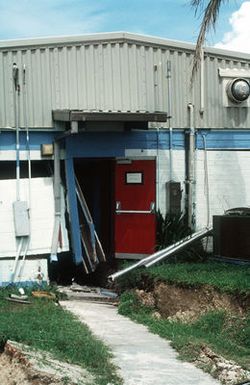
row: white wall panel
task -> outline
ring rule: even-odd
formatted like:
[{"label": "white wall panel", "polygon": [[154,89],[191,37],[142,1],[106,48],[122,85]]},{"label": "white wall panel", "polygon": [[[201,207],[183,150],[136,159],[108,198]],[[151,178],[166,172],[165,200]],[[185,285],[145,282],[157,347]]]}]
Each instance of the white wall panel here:
[{"label": "white wall panel", "polygon": [[[209,186],[210,216],[210,223],[212,223],[212,215],[223,215],[225,210],[236,207],[250,207],[250,151],[207,151],[208,164]],[[197,151],[197,165],[196,202],[196,209],[197,229],[206,226],[207,221],[206,186],[204,176],[205,178],[204,159],[204,151]]]},{"label": "white wall panel", "polygon": [[[17,283],[21,282],[24,283],[41,283],[41,279],[38,279],[38,275],[42,277],[43,282],[48,282],[48,277],[47,258],[38,258],[36,259],[26,259],[23,264],[20,260],[17,266],[17,273],[15,281]],[[9,259],[7,260],[0,260],[0,286],[2,286],[10,283],[12,279],[12,274],[14,263],[14,259]]]},{"label": "white wall panel", "polygon": [[[33,178],[31,182],[30,230],[30,241],[28,255],[33,255],[50,253],[51,248],[54,220],[54,203],[53,182],[52,178]],[[12,204],[16,199],[16,180],[0,180],[0,257],[11,257],[16,255],[17,245],[17,241],[15,235]],[[28,200],[28,179],[20,179],[20,200]],[[65,225],[64,214],[61,215],[62,225],[63,247],[61,251],[67,251],[69,247],[66,228]],[[64,201],[62,201],[62,214],[64,212]]]}]

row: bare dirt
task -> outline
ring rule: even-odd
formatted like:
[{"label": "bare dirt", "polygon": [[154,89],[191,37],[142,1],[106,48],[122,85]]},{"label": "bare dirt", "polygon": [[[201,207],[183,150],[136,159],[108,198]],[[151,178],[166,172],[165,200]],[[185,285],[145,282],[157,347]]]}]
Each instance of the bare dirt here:
[{"label": "bare dirt", "polygon": [[[148,290],[142,290],[136,289],[135,292],[141,303],[148,307],[151,307],[153,311],[153,316],[157,319],[165,318],[172,322],[177,321],[184,323],[190,323],[194,322],[202,315],[209,311],[220,310],[224,310],[229,313],[238,317],[244,317],[246,312],[250,310],[249,297],[232,295],[218,292],[213,288],[208,286],[204,286],[197,288],[182,287],[161,282],[157,282],[154,286],[150,285]],[[204,345],[196,358],[195,365],[209,372],[223,384],[231,385],[250,378],[250,372],[242,368],[233,361],[230,361],[215,353],[211,349]]]},{"label": "bare dirt", "polygon": [[22,363],[17,359],[13,359],[9,356],[4,353],[0,355],[0,385],[38,385],[42,384],[47,385],[64,385],[61,380],[52,379],[51,376],[42,375],[41,373],[38,373],[25,365],[26,364]]},{"label": "bare dirt", "polygon": [[171,320],[178,320],[182,322],[191,322],[196,320],[203,314],[209,311],[223,309],[232,314],[243,315],[245,311],[246,305],[242,300],[234,296],[219,292],[211,287],[205,286],[198,288],[181,287],[164,283],[156,283],[153,289],[149,292],[142,290],[136,290],[137,296],[144,305],[157,309],[156,316],[157,318],[161,317]]},{"label": "bare dirt", "polygon": [[54,360],[50,355],[39,351],[31,351],[27,346],[11,341],[7,341],[2,354],[0,354],[0,385],[73,385],[77,384],[82,385],[88,385],[93,384],[93,377],[85,370],[74,365],[71,365]]}]

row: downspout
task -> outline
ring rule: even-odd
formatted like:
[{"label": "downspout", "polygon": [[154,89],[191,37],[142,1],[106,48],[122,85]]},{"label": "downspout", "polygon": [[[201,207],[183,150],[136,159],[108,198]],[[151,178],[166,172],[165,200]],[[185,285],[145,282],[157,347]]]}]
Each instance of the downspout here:
[{"label": "downspout", "polygon": [[30,146],[29,129],[27,115],[28,106],[27,99],[27,92],[26,71],[26,67],[24,63],[23,68],[23,101],[24,121],[26,133],[26,148],[27,152],[28,172],[28,178],[29,182],[28,189],[28,205],[29,211],[31,208],[31,179],[32,175],[31,170],[31,165]]},{"label": "downspout", "polygon": [[189,133],[188,150],[187,181],[186,179],[187,185],[187,210],[188,222],[188,226],[193,230],[195,226],[194,209],[194,196],[195,174],[195,139],[194,116],[194,107],[192,103],[188,103],[189,115],[189,128],[190,126]]},{"label": "downspout", "polygon": [[[22,72],[23,78],[23,109],[24,123],[26,134],[26,149],[27,153],[28,171],[28,195],[27,206],[29,218],[30,221],[31,205],[31,165],[30,148],[29,131],[27,115],[27,107],[28,109],[27,100],[26,78],[26,67],[24,63]],[[30,243],[30,233],[26,238],[26,243],[25,248],[19,270],[18,277],[18,278],[20,282],[23,272],[26,258]]]},{"label": "downspout", "polygon": [[208,227],[210,224],[210,206],[209,187],[209,182],[208,167],[207,150],[206,135],[204,134],[202,134],[203,141],[204,155],[204,180],[206,199],[207,217],[206,226]]},{"label": "downspout", "polygon": [[173,136],[171,120],[172,118],[172,88],[171,69],[171,62],[169,59],[167,62],[167,74],[168,94],[168,112],[169,120],[168,118],[169,138],[169,180],[172,181],[173,179],[173,150],[172,152],[173,144]]},{"label": "downspout", "polygon": [[159,150],[159,128],[157,125],[157,148],[156,165],[157,173],[156,178],[157,182],[156,183],[156,211],[158,211],[160,206],[159,201],[160,203],[160,167]]},{"label": "downspout", "polygon": [[201,48],[201,52],[200,67],[200,111],[199,111],[201,116],[203,115],[204,111],[204,76],[204,50],[205,49]]},{"label": "downspout", "polygon": [[[160,174],[159,170],[160,170],[159,150],[159,128],[157,123],[157,144],[156,163],[156,211],[160,210],[159,209],[160,191]],[[155,110],[159,109],[158,108],[158,92],[157,88],[158,86],[158,66],[156,65],[154,65],[154,90],[155,106]]]}]

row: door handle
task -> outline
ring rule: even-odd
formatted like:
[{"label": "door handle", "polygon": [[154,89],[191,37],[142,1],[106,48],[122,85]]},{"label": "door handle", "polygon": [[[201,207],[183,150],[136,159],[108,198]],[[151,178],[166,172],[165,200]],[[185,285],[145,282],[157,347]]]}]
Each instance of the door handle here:
[{"label": "door handle", "polygon": [[117,201],[116,204],[116,214],[151,214],[155,212],[155,202],[151,202],[150,205],[150,209],[148,210],[122,210],[121,207],[121,202]]}]

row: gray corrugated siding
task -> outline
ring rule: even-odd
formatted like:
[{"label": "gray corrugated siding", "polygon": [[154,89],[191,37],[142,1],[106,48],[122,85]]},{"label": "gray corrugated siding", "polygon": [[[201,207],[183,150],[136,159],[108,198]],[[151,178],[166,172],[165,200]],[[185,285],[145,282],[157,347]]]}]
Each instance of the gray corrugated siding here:
[{"label": "gray corrugated siding", "polygon": [[[188,103],[193,103],[195,107],[195,121],[196,127],[221,128],[250,128],[250,117],[247,108],[226,108],[222,106],[222,90],[221,80],[218,75],[218,68],[249,68],[249,62],[219,58],[211,54],[205,58],[205,111],[203,117],[199,114],[200,102],[199,76],[197,76],[193,89],[190,88],[190,78],[192,59],[192,51],[181,48],[160,46],[133,42],[129,42],[81,43],[55,46],[29,47],[9,50],[2,48],[0,52],[0,128],[14,127],[13,87],[12,82],[12,65],[15,61],[20,69],[25,63],[27,71],[28,123],[30,127],[52,127],[51,109],[77,109],[113,111],[167,111],[168,101],[166,71],[167,60],[171,60],[172,70],[172,126],[178,128],[188,127]],[[21,87],[20,104],[20,126],[24,127],[23,112],[23,95]]]}]

